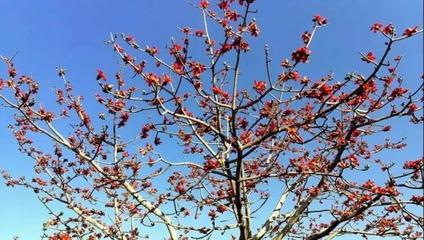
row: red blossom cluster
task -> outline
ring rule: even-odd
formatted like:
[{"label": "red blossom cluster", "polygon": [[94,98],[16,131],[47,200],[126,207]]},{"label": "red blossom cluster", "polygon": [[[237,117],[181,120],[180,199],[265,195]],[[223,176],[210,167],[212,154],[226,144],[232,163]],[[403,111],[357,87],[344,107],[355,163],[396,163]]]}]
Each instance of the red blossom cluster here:
[{"label": "red blossom cluster", "polygon": [[312,21],[318,25],[318,26],[322,26],[327,24],[328,22],[329,21],[325,18],[319,15],[316,15],[314,16]]},{"label": "red blossom cluster", "polygon": [[[320,15],[314,15],[312,28],[300,35],[303,45],[281,60],[279,69],[274,70],[269,46],[265,46],[264,63],[254,65],[259,77],[249,77],[243,61],[250,57],[246,53],[257,45],[254,39],[261,34],[260,22],[251,16],[256,13],[253,0],[199,0],[197,7],[204,23],[195,29],[188,26],[180,28],[181,39],[172,39],[162,55],[154,46],[140,47],[133,35],[114,36],[108,41],[121,63],[120,70],[108,78],[103,70],[98,69],[93,82],[101,88],[95,95],[100,108],[92,108],[84,103],[84,97],[75,95],[64,69],[59,69],[59,76],[66,86],[55,89],[57,108],[39,104],[39,84],[29,76],[19,74],[10,59],[3,58],[8,72],[0,81],[0,101],[16,113],[10,127],[21,151],[34,161],[35,176],[28,179],[14,178],[6,172],[1,173],[7,186],[23,186],[33,190],[54,217],[47,222],[46,238],[50,240],[68,240],[74,237],[93,240],[106,238],[135,240],[150,237],[140,234],[155,230],[157,224],[164,227],[158,234],[172,240],[202,238],[216,239],[232,235],[240,240],[257,239],[316,239],[347,234],[358,236],[397,236],[406,239],[418,239],[422,220],[417,210],[424,202],[421,192],[424,159],[396,161],[379,152],[401,150],[406,147],[406,140],[398,140],[389,132],[396,131],[404,117],[410,125],[423,123],[421,93],[423,86],[412,81],[405,85],[399,65],[402,59],[399,55],[388,61],[395,43],[421,33],[419,26],[409,27],[399,37],[393,24],[374,23],[370,31],[382,33],[386,39],[383,51],[373,49],[361,57],[371,70],[368,75],[355,72],[347,73],[344,78],[331,72],[323,76],[310,75],[299,64],[310,61],[312,42],[328,20]],[[56,204],[64,204],[66,212],[56,214]],[[52,143],[42,140],[43,136]]]},{"label": "red blossom cluster", "polygon": [[[375,23],[371,26],[370,30],[375,33],[377,32],[381,32],[389,36],[395,36],[396,34],[396,30],[393,24],[391,23],[385,26],[381,23]],[[413,26],[415,27],[410,27],[405,29],[402,35],[402,36],[406,37],[410,37],[416,34],[420,31],[418,26]]]},{"label": "red blossom cluster", "polygon": [[298,48],[298,49],[292,53],[292,60],[296,62],[301,62],[305,63],[308,62],[309,58],[310,54],[311,56],[311,51],[306,47],[305,47]]}]

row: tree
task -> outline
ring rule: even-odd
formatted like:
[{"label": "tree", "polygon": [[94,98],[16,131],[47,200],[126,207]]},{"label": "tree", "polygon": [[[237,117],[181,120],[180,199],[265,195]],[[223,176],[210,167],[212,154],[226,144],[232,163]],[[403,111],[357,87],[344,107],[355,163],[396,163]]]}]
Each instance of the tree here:
[{"label": "tree", "polygon": [[[2,172],[8,186],[20,185],[32,189],[52,216],[44,225],[44,237],[50,239],[147,239],[149,233],[172,239],[265,239],[302,238],[309,239],[332,238],[343,235],[374,236],[397,236],[407,240],[421,238],[423,195],[423,158],[394,163],[387,159],[377,159],[379,153],[388,149],[402,149],[406,142],[389,140],[390,119],[409,119],[410,124],[422,124],[422,82],[414,90],[404,89],[398,67],[403,57],[389,55],[394,44],[423,32],[417,27],[410,27],[398,35],[394,25],[373,24],[371,31],[385,36],[385,49],[379,58],[372,52],[362,54],[362,61],[373,69],[370,74],[348,73],[342,81],[336,81],[331,73],[315,81],[299,71],[298,66],[309,63],[311,43],[318,31],[327,24],[327,18],[317,15],[312,18],[312,29],[301,34],[303,44],[291,53],[291,59],[282,59],[278,76],[272,76],[270,69],[271,57],[267,46],[264,51],[264,80],[241,80],[241,61],[250,48],[249,42],[260,35],[260,27],[251,15],[255,13],[253,0],[219,1],[217,7],[203,0],[196,6],[203,15],[204,29],[181,28],[182,41],[172,40],[168,49],[170,57],[161,55],[156,47],[142,47],[133,36],[112,34],[108,42],[126,67],[126,71],[117,71],[113,77],[101,69],[97,70],[96,80],[103,93],[96,95],[96,100],[107,111],[95,116],[83,106],[84,97],[76,95],[63,67],[57,73],[64,83],[64,88],[55,90],[59,108],[48,109],[38,104],[39,84],[28,75],[18,75],[11,58],[2,57],[8,68],[8,77],[0,81],[1,98],[6,106],[16,110],[15,121],[10,125],[21,151],[34,159],[34,170],[37,176],[32,179],[14,178],[7,172]],[[214,38],[209,30],[210,24],[220,28],[221,35]],[[192,49],[200,45],[206,56],[195,57]],[[183,153],[176,157],[167,145],[172,145]],[[42,137],[51,140],[51,148],[42,143]],[[374,145],[373,138],[388,137]],[[135,56],[141,55],[149,60],[136,61]],[[374,177],[377,173],[385,180],[377,181]],[[134,79],[125,79],[130,72]]]}]

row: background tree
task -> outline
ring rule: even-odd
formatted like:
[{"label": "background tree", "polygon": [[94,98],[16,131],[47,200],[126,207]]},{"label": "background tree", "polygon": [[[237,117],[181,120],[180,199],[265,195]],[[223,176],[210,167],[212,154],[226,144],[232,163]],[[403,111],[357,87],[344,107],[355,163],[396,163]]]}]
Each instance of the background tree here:
[{"label": "background tree", "polygon": [[[0,81],[1,97],[5,105],[16,111],[15,122],[10,126],[22,152],[34,159],[36,177],[32,179],[14,178],[7,172],[2,173],[8,186],[20,185],[33,189],[52,216],[44,225],[46,239],[145,239],[152,230],[169,239],[209,238],[268,239],[298,238],[315,239],[351,234],[362,236],[398,236],[405,239],[420,238],[423,219],[421,211],[424,200],[422,193],[423,158],[394,163],[389,159],[379,159],[377,154],[388,149],[402,149],[406,143],[402,140],[374,140],[389,136],[390,120],[403,118],[413,124],[422,123],[422,82],[417,81],[416,88],[409,90],[404,87],[398,68],[403,57],[390,55],[390,51],[396,43],[422,32],[418,27],[411,27],[397,33],[393,24],[373,24],[371,31],[385,36],[384,50],[379,57],[372,52],[363,53],[361,60],[371,68],[370,74],[348,73],[342,81],[329,74],[319,79],[311,79],[299,70],[299,66],[307,64],[311,57],[311,43],[318,31],[328,23],[327,18],[317,15],[312,18],[312,28],[301,35],[302,42],[289,58],[281,60],[281,68],[271,70],[270,50],[265,45],[262,63],[263,79],[250,79],[242,74],[242,59],[250,49],[249,42],[260,35],[260,28],[252,16],[256,11],[252,0],[242,1],[219,1],[217,5],[202,1],[196,6],[203,15],[204,29],[181,28],[182,40],[173,39],[163,55],[158,48],[151,46],[142,47],[131,35],[111,35],[108,43],[122,62],[123,68],[114,74],[98,69],[96,79],[103,93],[95,95],[97,100],[106,110],[98,115],[88,112],[83,104],[84,97],[75,95],[65,69],[59,67],[58,74],[64,83],[64,88],[55,90],[60,109],[48,109],[38,102],[39,84],[27,75],[19,75],[10,58],[2,57],[8,68],[8,76]],[[183,155],[167,154],[168,146],[179,147]],[[210,27],[221,29],[221,35],[211,36]],[[384,177],[384,181],[376,181],[375,174]],[[52,140],[49,148],[42,137]],[[60,204],[66,205],[67,211],[61,211]]]}]

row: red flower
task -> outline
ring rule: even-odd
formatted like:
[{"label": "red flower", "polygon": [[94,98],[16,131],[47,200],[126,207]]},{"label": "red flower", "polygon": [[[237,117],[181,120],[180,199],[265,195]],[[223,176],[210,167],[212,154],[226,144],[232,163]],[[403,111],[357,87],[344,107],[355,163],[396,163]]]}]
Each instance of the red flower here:
[{"label": "red flower", "polygon": [[412,113],[418,110],[418,106],[414,103],[412,103],[408,105],[408,113]]},{"label": "red flower", "polygon": [[182,63],[178,61],[174,62],[172,66],[174,71],[176,71],[174,72],[181,75],[184,74],[184,67]]},{"label": "red flower", "polygon": [[250,47],[248,43],[240,38],[241,37],[237,37],[236,40],[235,38],[232,44],[234,48],[235,49],[239,49],[244,51],[245,52],[249,51],[250,49]]},{"label": "red flower", "polygon": [[106,75],[102,70],[98,69],[97,70],[97,75],[96,79],[98,80],[102,79],[102,80],[106,81],[107,77],[106,79]]},{"label": "red flower", "polygon": [[181,30],[184,34],[188,35],[192,32],[189,31],[192,30],[188,27],[185,27]]},{"label": "red flower", "polygon": [[392,92],[389,97],[393,99],[394,98],[402,96],[406,93],[408,92],[408,90],[404,88],[400,87],[396,88],[392,91]]},{"label": "red flower", "polygon": [[196,87],[194,88],[198,90],[202,88],[202,82],[198,80],[196,80],[193,82],[193,86]]},{"label": "red flower", "polygon": [[288,59],[284,59],[281,63],[280,65],[285,68],[287,68],[291,67],[291,64],[290,64]]},{"label": "red flower", "polygon": [[320,192],[319,188],[315,187],[313,187],[309,189],[308,192],[310,195],[314,197],[317,196]]},{"label": "red flower", "polygon": [[237,20],[239,16],[239,14],[235,11],[226,11],[225,13],[225,17],[230,20],[234,21],[238,21]]},{"label": "red flower", "polygon": [[241,118],[243,119],[238,119],[238,127],[243,128],[241,129],[246,129],[247,125],[248,125],[248,121],[246,121],[246,118]]},{"label": "red flower", "polygon": [[229,5],[227,1],[223,0],[224,1],[221,1],[218,5],[219,8],[224,10],[228,8],[229,6]]},{"label": "red flower", "polygon": [[351,135],[353,138],[358,137],[361,133],[361,131],[357,129],[353,131]]},{"label": "red flower", "polygon": [[124,53],[123,60],[126,64],[127,64],[134,61],[134,59],[131,55],[125,54]]},{"label": "red flower", "polygon": [[216,86],[213,86],[212,89],[213,93],[218,95],[222,95],[224,92],[222,89]]},{"label": "red flower", "polygon": [[163,76],[163,85],[168,85],[166,84],[172,83],[172,79],[170,75],[166,74]]},{"label": "red flower", "polygon": [[300,47],[302,48],[298,48],[295,52],[292,53],[292,59],[293,61],[306,63],[307,62],[309,57],[311,53],[311,51],[306,47]]},{"label": "red flower", "polygon": [[373,62],[375,59],[376,61],[376,59],[375,55],[371,52],[368,52],[366,56],[362,58],[362,60],[368,63]]},{"label": "red flower", "polygon": [[118,127],[124,127],[128,121],[129,120],[129,116],[130,116],[128,112],[123,112],[122,114],[121,112],[120,118],[120,122],[118,123]]},{"label": "red flower", "polygon": [[133,36],[129,35],[127,37],[126,35],[125,41],[127,41],[129,43],[133,43],[135,40]]},{"label": "red flower", "polygon": [[195,32],[195,36],[199,37],[203,37],[205,34],[206,33],[202,30],[196,30]]},{"label": "red flower", "polygon": [[153,73],[150,73],[146,74],[146,75],[145,79],[149,86],[156,85],[160,83],[160,78],[156,75]]},{"label": "red flower", "polygon": [[123,53],[124,51],[124,49],[118,44],[114,44],[114,50],[118,52]]},{"label": "red flower", "polygon": [[155,161],[153,158],[149,157],[147,162],[150,167],[154,165]]},{"label": "red flower", "polygon": [[189,63],[189,64],[193,74],[193,77],[199,79],[201,74],[206,70],[205,65],[201,64],[202,63],[194,62],[195,61]]},{"label": "red flower", "polygon": [[215,210],[210,210],[208,214],[208,215],[211,219],[215,219],[217,215]]},{"label": "red flower", "polygon": [[313,17],[312,21],[315,22],[318,26],[322,26],[327,24],[328,22],[326,18],[319,16],[321,15],[317,15]]},{"label": "red flower", "polygon": [[420,168],[423,162],[421,159],[416,160],[406,161],[403,166],[403,169],[416,169]]},{"label": "red flower", "polygon": [[170,49],[170,55],[175,55],[179,53],[182,49],[182,48],[181,46],[177,44],[173,44],[173,45]]},{"label": "red flower", "polygon": [[389,125],[387,125],[383,127],[382,131],[386,132],[391,130],[391,126]]},{"label": "red flower", "polygon": [[254,85],[253,87],[257,92],[261,94],[265,92],[266,88],[266,83],[263,81],[254,81]]},{"label": "red flower", "polygon": [[218,160],[214,159],[209,157],[206,162],[203,168],[206,171],[208,171],[216,169],[220,167],[220,164]]},{"label": "red flower", "polygon": [[11,78],[14,78],[17,74],[16,69],[14,67],[10,66],[8,70],[8,73]]},{"label": "red flower", "polygon": [[204,9],[208,8],[209,4],[210,3],[206,0],[201,0],[199,6],[200,4],[200,7]]},{"label": "red flower", "polygon": [[390,35],[394,35],[395,31],[395,29],[393,25],[392,24],[388,24],[385,28],[384,26],[383,32],[386,34]]},{"label": "red flower", "polygon": [[68,233],[62,233],[49,237],[49,240],[71,240],[71,238]]},{"label": "red flower", "polygon": [[300,81],[301,84],[308,84],[309,82],[309,78],[307,76],[303,76],[301,80]]},{"label": "red flower", "polygon": [[217,207],[217,211],[221,213],[222,213],[228,210],[228,209],[229,208],[224,205],[220,205]]},{"label": "red flower", "polygon": [[232,49],[232,45],[230,44],[224,44],[223,46],[222,44],[222,48],[218,51],[220,51],[220,53],[225,53],[231,50]]},{"label": "red flower", "polygon": [[403,32],[403,36],[407,36],[409,37],[418,32],[418,26],[414,26],[416,27],[413,27],[405,29],[404,34]]},{"label": "red flower", "polygon": [[375,187],[375,183],[373,181],[369,180],[367,181],[362,185],[364,188],[371,189]]},{"label": "red flower", "polygon": [[251,36],[256,37],[258,37],[260,32],[260,30],[256,23],[256,21],[253,21],[249,23],[248,27],[249,33],[250,31]]},{"label": "red flower", "polygon": [[417,196],[413,195],[410,200],[415,203],[420,204],[424,203],[424,196]]},{"label": "red flower", "polygon": [[184,187],[184,182],[182,181],[183,182],[178,182],[178,183],[175,189],[179,194],[182,194],[186,192],[185,185]]},{"label": "red flower", "polygon": [[379,23],[375,23],[371,26],[370,31],[371,31],[375,33],[378,31],[382,31],[381,30],[383,26],[383,24]]},{"label": "red flower", "polygon": [[158,54],[158,49],[155,47],[147,47],[145,50],[145,52],[153,56],[157,54]]},{"label": "red flower", "polygon": [[243,144],[249,144],[247,143],[251,142],[251,140],[252,132],[248,131],[243,131],[240,136],[240,140],[241,139]]},{"label": "red flower", "polygon": [[302,35],[302,39],[305,44],[308,44],[310,40],[311,36],[311,34],[307,31],[305,31]]},{"label": "red flower", "polygon": [[289,79],[297,80],[299,79],[299,75],[298,71],[294,70],[295,71],[290,71],[288,74]]},{"label": "red flower", "polygon": [[354,155],[350,155],[348,158],[349,162],[350,160],[351,166],[357,167],[355,166],[358,166],[359,164],[358,158]]}]

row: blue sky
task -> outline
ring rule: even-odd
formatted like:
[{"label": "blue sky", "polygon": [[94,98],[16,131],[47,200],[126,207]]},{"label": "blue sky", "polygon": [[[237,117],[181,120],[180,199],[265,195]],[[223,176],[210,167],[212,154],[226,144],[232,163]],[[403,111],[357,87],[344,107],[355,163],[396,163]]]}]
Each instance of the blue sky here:
[{"label": "blue sky", "polygon": [[[18,52],[15,61],[19,72],[32,75],[45,89],[45,98],[48,102],[48,88],[61,85],[55,70],[58,65],[68,69],[69,77],[75,86],[75,91],[87,96],[93,96],[98,90],[94,80],[96,68],[116,70],[118,59],[111,49],[103,43],[111,33],[130,33],[143,45],[154,45],[160,48],[164,47],[172,36],[179,37],[178,27],[191,26],[196,29],[201,26],[200,13],[194,9],[184,0],[160,1],[142,1],[132,0],[124,1],[88,0],[61,1],[53,0],[35,1],[29,0],[1,0],[0,5],[0,55],[11,56]],[[320,30],[312,45],[313,56],[310,64],[302,70],[313,77],[322,76],[332,70],[337,77],[343,78],[345,73],[354,70],[369,72],[371,68],[361,63],[359,53],[375,50],[377,56],[384,49],[383,38],[368,31],[373,22],[394,23],[401,33],[404,28],[416,25],[423,26],[423,0],[359,0],[355,1],[339,0],[317,1],[295,0],[275,1],[258,1],[257,7],[259,11],[256,17],[262,32],[260,37],[255,43],[256,49],[250,54],[251,58],[246,64],[246,69],[252,69],[254,62],[263,59],[262,50],[265,43],[270,45],[272,57],[277,65],[280,59],[288,57],[293,50],[301,45],[300,36],[303,31],[310,29],[312,15],[321,14],[329,19],[330,23],[327,27]],[[41,224],[48,216],[32,192],[20,188],[10,189],[0,185],[0,239],[9,239],[17,233],[25,240],[39,239]],[[32,173],[30,160],[19,154],[17,148],[7,127],[8,121],[12,115],[4,109],[0,110],[0,168],[8,170],[16,175],[28,175]],[[420,81],[419,77],[423,71],[423,37],[421,35],[395,45],[392,56],[399,54],[405,55],[400,71],[406,80],[406,85],[412,84],[407,81]],[[394,134],[408,137],[410,144],[403,156],[414,158],[422,155],[422,135],[401,126],[394,126]],[[4,76],[4,66],[0,66],[0,76]],[[251,71],[252,77],[259,73]]]}]

